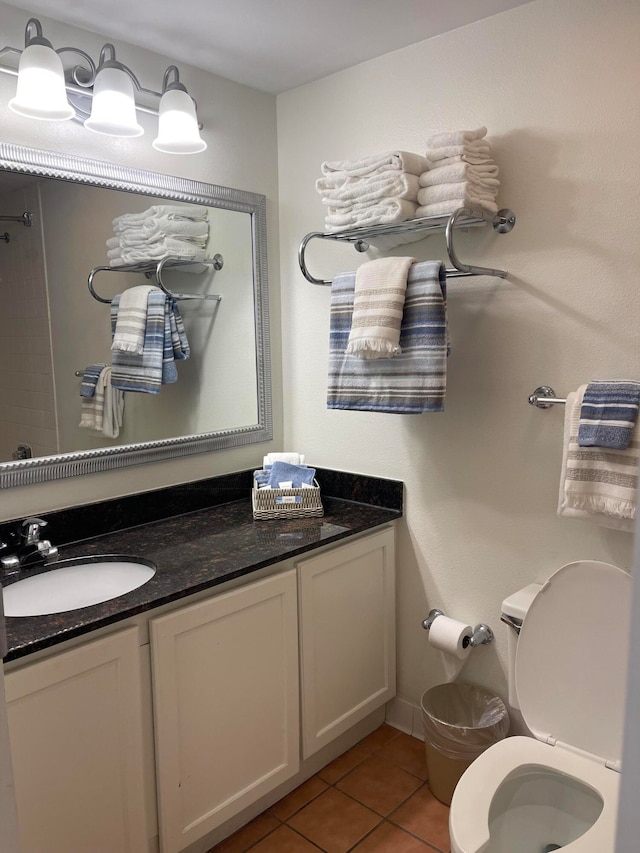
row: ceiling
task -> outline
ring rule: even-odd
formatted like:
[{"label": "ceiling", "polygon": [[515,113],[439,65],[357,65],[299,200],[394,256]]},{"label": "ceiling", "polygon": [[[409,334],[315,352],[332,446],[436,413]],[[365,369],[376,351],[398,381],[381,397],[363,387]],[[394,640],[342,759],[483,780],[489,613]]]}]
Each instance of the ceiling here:
[{"label": "ceiling", "polygon": [[261,90],[277,94],[318,79],[348,67],[526,3],[532,0],[170,0],[23,0],[3,0],[9,5],[24,9],[30,14],[49,18],[155,51],[178,62],[183,62]]}]

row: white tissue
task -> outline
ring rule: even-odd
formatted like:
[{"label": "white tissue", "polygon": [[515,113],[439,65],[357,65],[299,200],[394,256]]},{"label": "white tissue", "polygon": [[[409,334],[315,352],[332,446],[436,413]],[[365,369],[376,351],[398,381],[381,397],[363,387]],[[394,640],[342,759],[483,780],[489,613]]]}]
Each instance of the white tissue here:
[{"label": "white tissue", "polygon": [[445,616],[437,616],[433,622],[429,631],[429,645],[447,654],[455,656],[459,661],[467,658],[472,648],[468,640],[473,632],[471,626]]}]

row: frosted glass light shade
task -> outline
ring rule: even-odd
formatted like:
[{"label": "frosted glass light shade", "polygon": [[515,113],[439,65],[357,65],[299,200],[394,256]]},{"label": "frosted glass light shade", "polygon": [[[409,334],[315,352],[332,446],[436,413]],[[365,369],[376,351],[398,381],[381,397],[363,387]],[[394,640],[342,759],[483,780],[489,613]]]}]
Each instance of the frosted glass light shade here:
[{"label": "frosted glass light shade", "polygon": [[136,137],[142,135],[144,131],[137,121],[133,84],[128,74],[119,68],[103,67],[97,74],[93,89],[93,99],[90,117],[83,123],[86,128],[95,132],[108,135],[122,137]]},{"label": "frosted glass light shade", "polygon": [[60,121],[72,119],[76,113],[67,100],[62,61],[56,52],[50,47],[40,44],[31,44],[25,48],[20,57],[19,64],[16,96],[10,100],[8,106],[14,112],[23,116],[43,120]]},{"label": "frosted glass light shade", "polygon": [[159,107],[159,114],[158,137],[151,143],[155,149],[166,153],[185,154],[203,152],[207,147],[206,143],[200,136],[194,102],[187,92],[180,89],[169,89],[162,96]]}]

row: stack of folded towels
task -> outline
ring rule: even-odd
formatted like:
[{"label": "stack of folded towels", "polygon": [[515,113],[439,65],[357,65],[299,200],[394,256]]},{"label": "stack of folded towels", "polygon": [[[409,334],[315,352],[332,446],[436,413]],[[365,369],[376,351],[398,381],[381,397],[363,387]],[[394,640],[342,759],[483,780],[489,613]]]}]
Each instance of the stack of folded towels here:
[{"label": "stack of folded towels", "polygon": [[148,285],[142,285],[125,291],[114,297],[111,304],[112,349],[112,362],[111,385],[119,390],[158,394],[162,385],[176,382],[178,377],[175,361],[188,359],[190,351],[182,320],[175,301],[159,289]]},{"label": "stack of folded towels", "polygon": [[154,205],[142,213],[136,214],[124,214],[112,220],[114,235],[106,241],[109,264],[114,267],[130,264],[161,260],[167,256],[188,261],[200,262],[205,260],[209,234],[208,211],[207,207],[172,205]]},{"label": "stack of folded towels", "polygon": [[426,158],[414,153],[402,151],[393,151],[356,160],[326,161],[321,165],[322,177],[317,180],[316,187],[326,208],[325,227],[326,232],[335,232],[350,228],[396,223],[414,218],[416,214],[419,185],[418,176],[427,170],[428,164]]},{"label": "stack of folded towels", "polygon": [[254,481],[257,488],[262,489],[274,489],[310,488],[314,487],[315,469],[304,465],[304,455],[292,452],[283,452],[281,453],[271,453],[266,455],[263,460],[263,468],[258,470],[254,471]]},{"label": "stack of folded towels", "polygon": [[482,127],[476,130],[437,134],[428,138],[426,155],[429,167],[419,176],[420,188],[417,195],[419,205],[414,213],[416,217],[447,215],[462,207],[481,208],[493,213],[497,212],[496,198],[499,186],[498,167],[490,155],[490,147],[486,139],[487,127]]}]

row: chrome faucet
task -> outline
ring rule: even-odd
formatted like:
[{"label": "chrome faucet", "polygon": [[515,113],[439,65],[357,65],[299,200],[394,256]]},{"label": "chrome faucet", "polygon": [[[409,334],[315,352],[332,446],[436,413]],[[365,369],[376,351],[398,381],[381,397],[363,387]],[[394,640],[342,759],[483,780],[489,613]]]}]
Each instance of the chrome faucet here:
[{"label": "chrome faucet", "polygon": [[[0,564],[5,575],[15,574],[23,567],[50,563],[58,559],[58,548],[52,545],[51,541],[44,539],[40,539],[40,530],[48,524],[45,520],[31,516],[23,521],[18,531],[13,533],[11,538],[16,544],[13,553],[0,557]],[[0,542],[0,553],[8,550],[13,546],[4,542]]]}]

